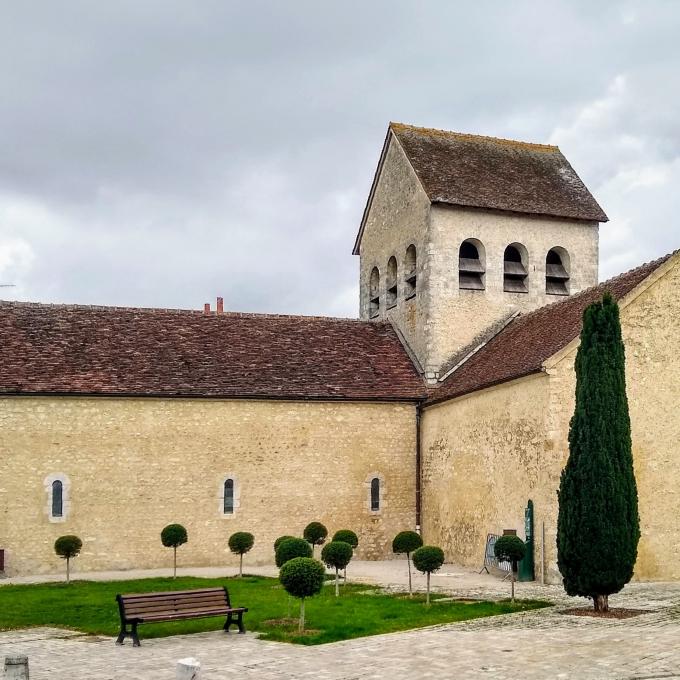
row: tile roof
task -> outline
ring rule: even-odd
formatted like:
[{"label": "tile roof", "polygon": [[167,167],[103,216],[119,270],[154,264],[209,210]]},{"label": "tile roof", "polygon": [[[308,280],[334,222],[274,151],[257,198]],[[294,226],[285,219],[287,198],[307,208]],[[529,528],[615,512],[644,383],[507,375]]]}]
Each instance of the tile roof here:
[{"label": "tile roof", "polygon": [[346,319],[225,313],[208,315],[193,311],[52,305],[0,301],[0,394],[77,394],[245,398],[414,400],[425,396],[423,383],[390,324]]},{"label": "tile roof", "polygon": [[557,147],[418,127],[397,123],[390,123],[390,128],[404,150],[431,201],[456,205],[602,222],[608,221],[607,217],[569,163]]},{"label": "tile roof", "polygon": [[619,301],[674,255],[673,253],[639,267],[580,293],[516,318],[456,370],[437,387],[431,390],[426,405],[461,396],[478,390],[541,371],[543,363],[579,336],[582,325],[582,315],[587,306],[600,299],[606,291],[610,291],[613,297]]}]

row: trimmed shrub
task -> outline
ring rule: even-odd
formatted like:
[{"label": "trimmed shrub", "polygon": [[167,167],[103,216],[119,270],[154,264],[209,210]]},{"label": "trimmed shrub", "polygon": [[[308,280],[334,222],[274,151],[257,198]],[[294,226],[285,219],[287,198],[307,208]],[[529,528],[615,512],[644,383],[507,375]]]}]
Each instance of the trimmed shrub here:
[{"label": "trimmed shrub", "polygon": [[517,571],[517,563],[525,556],[526,550],[526,545],[517,535],[503,535],[497,539],[494,548],[494,554],[497,560],[511,563],[511,601],[514,601],[514,590],[515,574]]},{"label": "trimmed shrub", "polygon": [[305,598],[314,596],[320,592],[323,586],[325,578],[325,568],[321,562],[307,557],[297,557],[287,562],[280,568],[279,579],[288,594],[300,600],[299,633],[304,632],[305,615],[304,608]]},{"label": "trimmed shrub", "polygon": [[240,556],[239,577],[242,577],[242,571],[243,555],[251,550],[254,544],[254,538],[253,534],[246,532],[237,532],[229,536],[228,545],[231,552]]},{"label": "trimmed shrub", "polygon": [[296,538],[292,537],[280,542],[275,554],[275,565],[280,568],[287,562],[295,558],[303,557],[308,558],[312,558],[312,547],[307,541],[301,538]]},{"label": "trimmed shrub", "polygon": [[328,535],[328,530],[321,522],[312,522],[306,526],[303,532],[304,539],[311,544],[313,553],[316,545],[322,545],[325,541]]},{"label": "trimmed shrub", "polygon": [[392,545],[392,549],[395,554],[406,554],[407,558],[409,579],[409,596],[412,596],[412,582],[410,558],[411,553],[423,545],[422,537],[417,533],[413,531],[402,531],[395,536]]},{"label": "trimmed shrub", "polygon": [[443,565],[445,557],[441,548],[434,546],[424,546],[417,549],[413,554],[413,561],[415,568],[427,575],[427,588],[426,605],[429,606],[430,602],[430,575],[439,569]]},{"label": "trimmed shrub", "polygon": [[176,578],[177,558],[177,547],[188,542],[188,535],[186,530],[181,524],[169,524],[161,531],[161,539],[163,546],[173,548],[174,557],[173,564],[173,578]]},{"label": "trimmed shrub", "polygon": [[67,535],[59,537],[55,542],[54,549],[56,554],[60,557],[66,560],[66,567],[67,583],[70,583],[70,560],[75,557],[78,556],[82,547],[82,542],[80,538],[74,535]]},{"label": "trimmed shrub", "polygon": [[[336,531],[332,538],[332,541],[342,541],[349,544],[355,551],[358,546],[359,540],[357,534],[351,530],[345,529],[340,530]],[[347,569],[345,566],[344,573],[344,580],[347,584]]]},{"label": "trimmed shrub", "polygon": [[294,536],[284,535],[277,538],[274,543],[274,553],[277,550],[281,542],[288,539],[295,538]]},{"label": "trimmed shrub", "polygon": [[335,595],[339,597],[339,569],[345,569],[351,560],[353,555],[353,550],[351,544],[341,541],[332,541],[324,546],[321,553],[321,558],[324,564],[330,568],[335,568]]},{"label": "trimmed shrub", "polygon": [[357,549],[359,541],[356,533],[350,530],[346,529],[342,529],[337,531],[336,531],[332,538],[332,542],[341,541],[347,543],[354,549]]}]

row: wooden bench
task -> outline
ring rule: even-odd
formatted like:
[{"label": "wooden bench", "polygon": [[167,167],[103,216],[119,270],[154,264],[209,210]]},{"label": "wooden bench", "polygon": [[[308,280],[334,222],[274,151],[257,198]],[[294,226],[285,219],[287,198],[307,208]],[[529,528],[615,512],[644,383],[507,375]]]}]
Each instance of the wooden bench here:
[{"label": "wooden bench", "polygon": [[118,594],[116,598],[119,607],[121,627],[116,643],[122,645],[126,637],[132,637],[133,646],[140,646],[137,630],[137,626],[142,623],[163,622],[220,616],[226,615],[227,619],[223,627],[228,633],[231,625],[237,625],[240,633],[245,633],[242,617],[248,608],[232,608],[227,588],[218,587],[183,591],[160,592],[140,594]]}]

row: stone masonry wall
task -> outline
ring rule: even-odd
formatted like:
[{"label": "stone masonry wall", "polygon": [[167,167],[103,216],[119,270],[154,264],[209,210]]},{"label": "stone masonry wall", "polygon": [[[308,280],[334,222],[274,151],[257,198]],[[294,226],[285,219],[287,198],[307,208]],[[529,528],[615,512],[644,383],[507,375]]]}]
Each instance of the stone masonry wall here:
[{"label": "stone masonry wall", "polygon": [[[177,399],[12,397],[0,399],[0,454],[4,463],[0,475],[0,547],[5,548],[8,575],[56,572],[64,566],[52,551],[55,538],[69,532],[80,536],[84,543],[82,554],[73,562],[76,570],[150,568],[171,566],[171,551],[160,546],[160,531],[167,523],[178,522],[188,527],[189,543],[178,550],[179,565],[191,566],[236,565],[238,559],[227,551],[227,536],[238,530],[253,532],[256,546],[245,558],[245,565],[273,562],[273,539],[282,534],[300,535],[308,521],[320,520],[332,531],[349,527],[360,535],[360,558],[385,558],[391,556],[391,540],[397,531],[415,528],[415,409],[413,405],[375,403],[239,401]],[[54,478],[64,480],[67,513],[63,521],[50,521],[48,509],[49,489]],[[222,484],[227,477],[235,478],[235,515],[222,514]],[[376,475],[383,480],[380,512],[370,511],[370,479]]]},{"label": "stone masonry wall", "polygon": [[[398,142],[393,137],[388,149],[373,199],[361,243],[360,256],[360,307],[362,319],[369,319],[369,285],[371,271],[377,266],[380,273],[380,319],[390,318],[401,331],[421,363],[424,361],[427,328],[424,292],[427,288],[429,249],[427,245],[427,230],[430,203],[419,181]],[[411,244],[415,245],[417,254],[417,276],[416,297],[406,300],[406,285],[404,280],[406,251]],[[386,274],[388,261],[392,255],[397,261],[398,298],[396,306],[388,311],[386,305]]]},{"label": "stone masonry wall", "polygon": [[[423,499],[422,521],[424,541],[443,547],[448,560],[471,567],[482,568],[486,533],[501,533],[504,528],[513,528],[524,538],[524,509],[531,498],[534,502],[535,527],[539,528],[552,511],[562,460],[546,436],[546,405],[549,393],[549,379],[542,374],[512,382],[427,408],[422,417]],[[540,556],[537,549],[536,568],[540,575]]]},{"label": "stone masonry wall", "polygon": [[[460,349],[466,346],[497,321],[517,310],[525,312],[555,301],[562,297],[545,294],[545,258],[550,249],[557,246],[566,249],[570,257],[570,293],[573,294],[598,283],[598,224],[559,219],[437,205],[433,207],[430,220],[430,236],[431,246],[428,285],[424,293],[427,297],[423,306],[429,310],[428,322],[430,329],[426,351],[428,373],[438,373]],[[463,241],[470,238],[479,240],[484,246],[486,264],[485,291],[459,289],[458,270],[459,247]],[[523,244],[528,252],[528,293],[503,292],[503,258],[506,247],[514,243]]]}]

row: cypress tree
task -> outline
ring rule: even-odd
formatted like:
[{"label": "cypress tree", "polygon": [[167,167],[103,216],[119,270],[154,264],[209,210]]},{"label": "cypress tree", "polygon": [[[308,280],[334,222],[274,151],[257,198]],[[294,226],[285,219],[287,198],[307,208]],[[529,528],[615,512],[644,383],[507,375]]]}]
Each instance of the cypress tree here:
[{"label": "cypress tree", "polygon": [[608,611],[608,596],[621,590],[632,577],[640,534],[636,484],[633,467],[629,413],[625,383],[625,357],[620,325],[618,305],[607,292],[602,301],[589,306],[584,313],[581,337],[575,364],[576,378],[576,401],[569,434],[569,458],[561,476],[557,534],[558,564],[567,594],[593,598],[595,611]]}]

